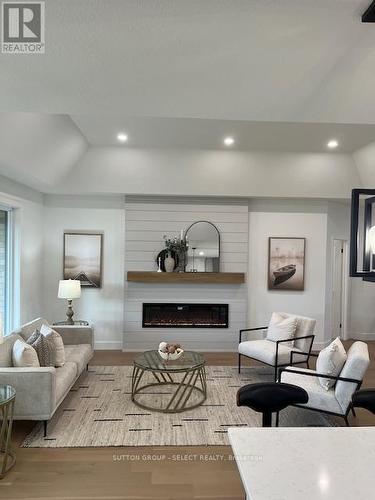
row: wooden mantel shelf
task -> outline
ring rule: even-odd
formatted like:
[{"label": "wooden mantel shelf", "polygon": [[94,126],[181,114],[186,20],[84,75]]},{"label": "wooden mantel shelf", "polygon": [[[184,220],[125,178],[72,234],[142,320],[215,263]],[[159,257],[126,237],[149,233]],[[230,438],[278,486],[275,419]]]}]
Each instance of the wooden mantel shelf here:
[{"label": "wooden mantel shelf", "polygon": [[139,271],[128,271],[127,276],[127,281],[134,282],[157,283],[209,283],[216,284],[240,284],[245,282],[245,273],[209,273],[197,272],[175,273]]}]

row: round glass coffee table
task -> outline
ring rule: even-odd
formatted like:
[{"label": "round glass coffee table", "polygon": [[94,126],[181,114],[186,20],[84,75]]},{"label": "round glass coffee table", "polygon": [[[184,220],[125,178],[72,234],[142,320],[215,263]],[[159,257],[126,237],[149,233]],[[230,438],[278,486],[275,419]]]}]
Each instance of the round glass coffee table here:
[{"label": "round glass coffee table", "polygon": [[0,385],[0,419],[1,423],[0,432],[0,457],[3,459],[0,462],[0,478],[1,480],[15,463],[16,459],[14,452],[11,449],[11,436],[13,420],[13,415],[16,392],[14,388],[8,385]]},{"label": "round glass coffee table", "polygon": [[205,368],[205,358],[199,353],[185,350],[183,354],[177,361],[166,361],[162,359],[157,350],[152,350],[135,357],[132,378],[132,392],[131,399],[138,406],[144,409],[166,413],[176,413],[186,411],[200,406],[206,399],[207,392]]}]

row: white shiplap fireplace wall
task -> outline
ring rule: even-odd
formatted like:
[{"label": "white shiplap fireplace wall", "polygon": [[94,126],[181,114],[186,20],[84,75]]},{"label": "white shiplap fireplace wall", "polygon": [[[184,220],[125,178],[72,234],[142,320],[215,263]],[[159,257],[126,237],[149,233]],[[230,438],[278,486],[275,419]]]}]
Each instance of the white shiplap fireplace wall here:
[{"label": "white shiplap fireplace wall", "polygon": [[[208,351],[235,350],[238,342],[238,330],[246,325],[247,313],[247,284],[238,285],[206,284],[154,284],[126,282],[125,293],[124,326],[124,350],[142,350],[155,348],[161,340],[180,342],[186,349]],[[223,202],[209,202],[200,200],[168,199],[138,199],[133,197],[126,199],[125,271],[155,271],[157,268],[155,260],[159,251],[164,248],[163,234],[171,237],[179,235],[181,229],[185,229],[195,221],[206,220],[215,224],[219,228],[221,239],[221,248],[220,271],[225,272],[247,272],[248,248],[248,205]],[[144,302],[211,303],[229,303],[229,329],[198,329],[174,328],[160,329],[142,328],[142,306]]]}]

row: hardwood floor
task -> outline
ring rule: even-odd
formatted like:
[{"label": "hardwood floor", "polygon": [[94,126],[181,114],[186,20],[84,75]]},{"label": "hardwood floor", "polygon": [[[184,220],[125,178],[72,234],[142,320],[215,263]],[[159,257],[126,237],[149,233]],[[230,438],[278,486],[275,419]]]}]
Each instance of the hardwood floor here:
[{"label": "hardwood floor", "polygon": [[[34,424],[29,422],[16,422],[13,435],[13,445],[16,449],[17,461],[15,468],[0,482],[0,499],[12,499],[107,500],[158,499],[162,500],[199,499],[234,500],[245,498],[237,469],[229,446],[149,447],[94,448],[76,449],[29,449],[17,447]],[[118,351],[96,351],[92,365],[130,365],[136,353],[125,353]],[[217,365],[234,365],[238,361],[235,353],[204,353],[208,364]],[[375,417],[367,412],[358,409],[356,418],[351,417],[351,425],[375,425]],[[375,361],[372,361],[366,376],[363,387],[375,387]],[[369,344],[371,360],[375,360],[375,341]]]}]

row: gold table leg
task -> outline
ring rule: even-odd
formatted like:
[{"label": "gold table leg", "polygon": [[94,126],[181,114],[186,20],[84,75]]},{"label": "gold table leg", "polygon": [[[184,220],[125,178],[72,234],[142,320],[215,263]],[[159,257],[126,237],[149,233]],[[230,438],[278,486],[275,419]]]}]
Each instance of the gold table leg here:
[{"label": "gold table leg", "polygon": [[14,399],[0,407],[1,415],[0,443],[0,454],[2,457],[2,461],[0,471],[0,479],[3,479],[6,474],[14,465],[16,461],[15,453],[11,450],[11,437],[13,420],[14,404]]},{"label": "gold table leg", "polygon": [[[206,400],[207,394],[205,367],[201,366],[188,370],[181,370],[182,379],[178,382],[173,380],[171,374],[166,371],[162,373],[148,370],[153,375],[157,382],[140,385],[140,382],[146,370],[142,370],[141,368],[134,366],[132,381],[132,401],[138,406],[144,409],[166,413],[176,413],[190,410],[199,406]],[[141,396],[143,390],[153,387],[161,387],[165,385],[176,387],[171,397],[164,407],[160,408],[153,407],[143,403],[138,402],[136,398],[137,395]],[[190,398],[193,392],[200,394],[198,402],[189,405]]]}]

